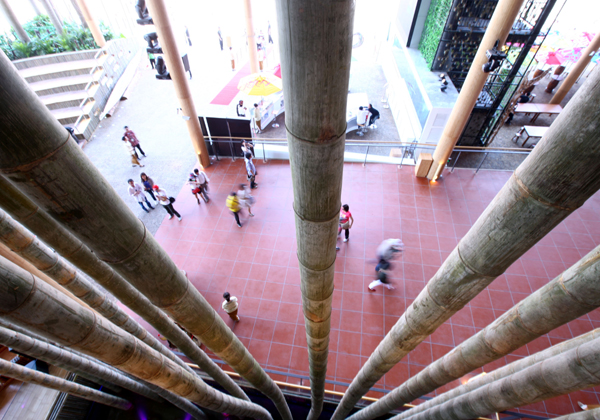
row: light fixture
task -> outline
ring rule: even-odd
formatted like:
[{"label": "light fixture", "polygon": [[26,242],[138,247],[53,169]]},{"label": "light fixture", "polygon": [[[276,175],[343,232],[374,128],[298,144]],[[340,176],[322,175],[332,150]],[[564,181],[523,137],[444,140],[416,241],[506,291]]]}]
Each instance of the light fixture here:
[{"label": "light fixture", "polygon": [[486,50],[486,55],[489,61],[483,65],[482,68],[483,72],[489,73],[495,70],[501,66],[502,62],[507,56],[507,54],[497,49],[500,40],[496,40],[494,47],[490,50]]}]

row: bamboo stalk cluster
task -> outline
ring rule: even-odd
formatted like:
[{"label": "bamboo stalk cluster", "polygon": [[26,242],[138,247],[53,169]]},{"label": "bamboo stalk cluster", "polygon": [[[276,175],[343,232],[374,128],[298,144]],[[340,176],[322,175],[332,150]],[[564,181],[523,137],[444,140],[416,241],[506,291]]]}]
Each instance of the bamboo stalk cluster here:
[{"label": "bamboo stalk cluster", "polygon": [[[280,389],[130,210],[2,55],[0,59],[0,80],[7,80],[0,91],[0,213],[0,242],[85,302],[88,308],[0,256],[0,324],[0,343],[115,388],[121,387],[157,401],[166,400],[200,420],[207,417],[197,406],[242,417],[271,420],[274,413],[251,402],[246,395],[174,322],[180,323],[256,388],[272,400],[282,420],[292,420],[292,414]],[[479,293],[600,188],[600,106],[600,69],[594,71],[528,158],[521,165],[361,368],[333,415],[333,420],[345,419],[362,396],[390,369]],[[303,309],[307,334],[312,403],[309,419],[317,419],[322,411],[328,353],[336,237],[340,204],[345,132],[345,112],[322,98],[341,104],[347,95],[354,5],[351,1],[332,2],[288,0],[277,3],[278,13],[287,24],[280,27],[285,90],[296,99],[289,104],[287,119]],[[493,323],[420,372],[379,401],[349,417],[354,420],[370,420],[383,415],[505,355],[560,326],[600,307],[600,246],[556,278],[506,312]],[[596,330],[500,368],[394,417],[394,419],[468,419],[528,404],[600,384],[600,333]],[[122,409],[132,406],[127,400],[0,361],[0,373],[58,389]],[[121,308],[114,297],[140,315],[218,382],[230,395],[211,387]],[[596,418],[598,410],[563,417],[572,420]],[[321,57],[330,58],[317,77],[307,69],[319,67]]]}]

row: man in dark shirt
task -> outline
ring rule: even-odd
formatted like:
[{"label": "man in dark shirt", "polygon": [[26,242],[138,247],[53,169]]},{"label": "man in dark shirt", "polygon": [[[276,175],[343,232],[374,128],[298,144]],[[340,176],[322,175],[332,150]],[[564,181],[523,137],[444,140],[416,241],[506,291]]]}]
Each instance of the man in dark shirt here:
[{"label": "man in dark shirt", "polygon": [[374,126],[375,121],[379,119],[380,118],[380,114],[379,111],[374,108],[373,108],[372,104],[369,104],[368,110],[370,114],[370,118],[369,125],[373,127],[371,128],[376,128],[376,126]]}]

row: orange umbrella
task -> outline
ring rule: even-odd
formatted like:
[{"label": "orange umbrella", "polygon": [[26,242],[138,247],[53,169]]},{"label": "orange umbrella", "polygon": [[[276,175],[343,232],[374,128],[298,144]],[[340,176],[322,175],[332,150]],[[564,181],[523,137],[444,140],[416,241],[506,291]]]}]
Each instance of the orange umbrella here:
[{"label": "orange umbrella", "polygon": [[268,73],[255,73],[241,79],[237,87],[239,90],[248,95],[257,96],[267,96],[282,90],[282,82],[280,78]]}]

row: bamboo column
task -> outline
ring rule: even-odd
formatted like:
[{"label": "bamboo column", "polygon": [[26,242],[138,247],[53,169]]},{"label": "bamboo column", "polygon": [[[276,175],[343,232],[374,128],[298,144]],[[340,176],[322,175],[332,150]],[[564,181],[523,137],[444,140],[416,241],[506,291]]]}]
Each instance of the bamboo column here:
[{"label": "bamboo column", "polygon": [[272,420],[270,414],[263,408],[255,404],[235,398],[217,391],[206,384],[197,376],[190,373],[179,365],[95,313],[62,294],[24,270],[4,259],[0,259],[0,290],[10,290],[10,293],[0,293],[0,317],[47,338],[84,353],[132,375],[183,397],[201,406],[220,413],[225,412],[242,417],[246,416],[264,420]]},{"label": "bamboo column", "polygon": [[132,406],[130,402],[122,398],[105,393],[47,374],[40,372],[0,359],[0,374],[4,376],[19,380],[24,382],[33,383],[48,388],[68,393],[75,396],[88,400],[93,401],[122,410],[129,410]]},{"label": "bamboo column", "polygon": [[157,351],[186,368],[185,363],[168,349],[156,338],[151,335],[136,321],[120,308],[116,302],[86,279],[79,271],[75,269],[56,253],[36,239],[35,236],[22,227],[2,210],[0,210],[0,241],[43,273],[47,275],[114,324],[136,337]]},{"label": "bamboo column", "polygon": [[175,36],[172,29],[170,20],[164,0],[147,0],[146,4],[154,22],[159,39],[160,44],[163,50],[168,70],[172,78],[176,94],[183,112],[183,115],[188,118],[186,121],[187,128],[200,165],[205,168],[210,166],[210,160],[204,139],[193,99]]},{"label": "bamboo column", "polygon": [[94,381],[98,378],[159,402],[162,401],[147,387],[121,374],[90,361],[66,350],[3,327],[0,327],[0,343],[6,346],[13,348],[19,352],[75,373],[88,379]]},{"label": "bamboo column", "polygon": [[50,0],[40,0],[44,7],[52,23],[56,30],[57,34],[63,34],[63,30],[62,23],[53,5]]},{"label": "bamboo column", "polygon": [[36,0],[29,0],[32,7],[36,16],[39,16],[41,13],[39,8],[36,2]]},{"label": "bamboo column", "polygon": [[600,408],[596,408],[596,409],[575,413],[553,419],[554,420],[596,420],[600,418]]},{"label": "bamboo column", "polygon": [[560,104],[570,90],[577,81],[579,77],[591,61],[596,52],[600,49],[600,32],[598,32],[586,48],[577,62],[570,70],[568,75],[562,83],[555,94],[549,102],[551,104]]},{"label": "bamboo column", "polygon": [[545,286],[539,289],[506,312],[483,330],[460,344],[447,354],[434,362],[379,400],[351,416],[349,420],[370,420],[383,415],[481,367],[510,353],[537,338],[595,309],[600,307],[600,289],[597,284],[600,277],[600,246],[589,253],[573,266]]},{"label": "bamboo column", "polygon": [[360,398],[387,372],[407,354],[502,273],[515,261],[557,225],[580,206],[600,188],[600,148],[596,127],[600,117],[600,70],[596,69],[552,125],[543,139],[516,171],[421,292],[378,346],[354,379],[333,416],[334,420],[339,420],[345,417]]},{"label": "bamboo column", "polygon": [[8,2],[8,0],[0,0],[0,6],[2,9],[10,24],[14,29],[18,37],[22,42],[26,44],[30,42],[30,38],[20,23],[17,17],[12,8]]},{"label": "bamboo column", "polygon": [[542,361],[531,366],[467,393],[411,417],[412,420],[445,420],[451,418],[455,420],[476,418],[484,415],[530,404],[582,389],[600,385],[600,361],[598,357],[600,353],[600,337],[568,351]]},{"label": "bamboo column", "polygon": [[581,345],[600,338],[600,329],[596,329],[585,334],[579,336],[567,341],[565,341],[525,358],[521,359],[495,370],[489,374],[476,377],[467,383],[442,394],[398,415],[393,417],[394,420],[406,419],[431,408],[444,403],[461,395],[468,393],[481,387],[492,383],[550,358],[567,352]]},{"label": "bamboo column", "polygon": [[[86,20],[78,4],[77,0],[70,0],[73,8],[78,16],[79,19],[81,24],[84,28],[88,28]],[[31,0],[32,2],[35,0]]]},{"label": "bamboo column", "polygon": [[354,2],[349,0],[331,2],[292,0],[277,1],[282,76],[286,96],[294,99],[286,102],[286,126],[292,175],[299,267],[310,371],[312,404],[308,419],[317,419],[322,410],[327,364],[337,236],[341,199],[346,123],[346,104],[348,92],[354,10]]},{"label": "bamboo column", "polygon": [[188,280],[141,222],[122,200],[64,129],[19,76],[10,62],[3,55],[0,59],[0,74],[7,82],[0,91],[0,161],[0,172],[16,182],[28,196],[74,233],[102,259],[156,305],[164,310],[187,330],[198,337],[210,349],[259,390],[272,399],[285,420],[291,419],[291,414],[281,391],[207,301]]},{"label": "bamboo column", "polygon": [[86,0],[76,0],[77,4],[79,7],[78,15],[80,11],[86,23],[91,32],[95,42],[101,48],[105,47],[106,43],[105,39],[100,29],[99,25],[93,17],[90,11]]},{"label": "bamboo column", "polygon": [[169,339],[182,352],[229,392],[233,396],[250,401],[240,387],[215,363],[169,318],[118,274],[102,261],[76,238],[19,191],[0,174],[0,204],[16,218],[40,238],[110,292],[124,304],[138,314],[161,334]]},{"label": "bamboo column", "polygon": [[257,50],[256,37],[253,22],[251,0],[243,0],[244,13],[246,26],[247,39],[247,43],[249,51],[249,59],[251,71],[251,74],[258,73],[259,71]]},{"label": "bamboo column", "polygon": [[499,40],[498,48],[504,46],[508,35],[523,3],[523,0],[499,0],[487,28],[458,97],[449,117],[441,137],[433,154],[433,162],[428,173],[427,178],[434,181],[442,172],[448,160],[468,121],[470,115],[489,75],[482,70],[482,66],[488,62],[486,51],[493,48],[496,41]]}]

